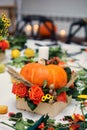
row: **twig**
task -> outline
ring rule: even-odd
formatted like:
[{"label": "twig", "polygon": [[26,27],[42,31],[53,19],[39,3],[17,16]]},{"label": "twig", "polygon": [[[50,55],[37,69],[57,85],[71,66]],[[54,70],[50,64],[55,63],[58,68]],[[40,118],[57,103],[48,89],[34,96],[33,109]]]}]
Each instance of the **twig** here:
[{"label": "twig", "polygon": [[0,122],[0,123],[10,127],[14,129],[16,129],[14,127],[4,122]]}]

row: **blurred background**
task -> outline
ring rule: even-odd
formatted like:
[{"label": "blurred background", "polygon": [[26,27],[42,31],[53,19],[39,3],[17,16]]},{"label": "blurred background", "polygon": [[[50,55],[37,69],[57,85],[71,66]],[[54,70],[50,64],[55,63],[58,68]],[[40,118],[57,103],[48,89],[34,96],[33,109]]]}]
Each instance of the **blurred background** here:
[{"label": "blurred background", "polygon": [[[10,34],[12,35],[16,34],[17,36],[19,31],[20,34],[23,31],[28,37],[30,34],[31,26],[33,26],[36,25],[34,28],[34,32],[31,32],[31,37],[33,37],[34,33],[36,33],[38,26],[37,26],[36,20],[38,21],[39,19],[39,25],[41,21],[43,24],[43,20],[42,17],[45,17],[47,21],[51,20],[52,24],[56,27],[56,34],[54,29],[52,32],[52,34],[56,35],[56,37],[55,39],[65,42],[69,43],[71,37],[71,40],[76,42],[77,43],[83,43],[87,42],[87,0],[0,0],[0,15],[4,10],[10,18],[12,23],[10,28],[9,29]],[[35,19],[35,22],[31,25],[31,21],[34,21]],[[22,22],[26,22],[26,24],[25,24]],[[36,38],[35,36],[34,38]],[[34,17],[31,17],[32,16]]]}]

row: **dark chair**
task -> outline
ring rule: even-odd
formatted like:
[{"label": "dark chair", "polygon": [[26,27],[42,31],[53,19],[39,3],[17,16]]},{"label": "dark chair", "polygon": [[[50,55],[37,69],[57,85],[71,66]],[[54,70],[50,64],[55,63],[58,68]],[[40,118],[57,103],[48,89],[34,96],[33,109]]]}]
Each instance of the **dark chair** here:
[{"label": "dark chair", "polygon": [[[75,36],[78,31],[80,31],[81,28],[84,28],[85,34],[85,39],[87,42],[87,19],[79,19],[79,20],[74,22],[70,25],[69,32],[66,43],[70,44],[72,42],[72,38]],[[73,30],[74,27],[77,27],[74,31]]]},{"label": "dark chair", "polygon": [[[45,38],[41,37],[41,36],[39,32],[40,27],[43,23],[45,26],[51,34],[49,38],[47,39],[56,40],[56,35],[54,29],[54,22],[50,19],[44,16],[30,15],[26,15],[28,16],[22,16],[22,18],[18,23],[17,21],[16,31],[15,35],[26,35],[26,33],[24,31],[25,26],[28,24],[30,25],[32,29],[31,28],[31,32],[30,36],[27,37],[34,39],[38,39],[42,40]],[[33,25],[34,22],[38,22],[38,29],[36,34],[34,34],[34,30]],[[46,22],[50,22],[52,25],[52,29],[51,29],[44,23]],[[20,24],[22,24],[21,26],[20,28]]]}]

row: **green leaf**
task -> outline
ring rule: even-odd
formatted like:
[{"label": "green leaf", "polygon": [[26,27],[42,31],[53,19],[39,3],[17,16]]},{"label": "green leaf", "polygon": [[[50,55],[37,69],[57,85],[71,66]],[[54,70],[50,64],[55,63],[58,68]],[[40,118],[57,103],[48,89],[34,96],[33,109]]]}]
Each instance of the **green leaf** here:
[{"label": "green leaf", "polygon": [[32,102],[34,101],[32,101],[27,98],[24,100],[26,100],[29,107],[32,111],[38,106]]},{"label": "green leaf", "polygon": [[86,88],[82,90],[82,94],[83,94],[87,95],[87,86]]},{"label": "green leaf", "polygon": [[29,59],[28,58],[24,56],[22,56],[15,58],[13,61],[13,62],[18,63],[25,61],[29,61]]},{"label": "green leaf", "polygon": [[57,89],[56,91],[58,95],[62,92],[70,90],[66,87],[62,87],[64,88]]},{"label": "green leaf", "polygon": [[22,118],[22,114],[23,113],[19,112],[15,114],[15,117],[18,118]]},{"label": "green leaf", "polygon": [[26,130],[25,127],[25,126],[22,120],[18,120],[20,121],[17,121],[15,126],[16,130]]},{"label": "green leaf", "polygon": [[45,80],[44,80],[43,87],[44,89],[47,85],[47,81]]},{"label": "green leaf", "polygon": [[23,119],[22,118],[22,114],[23,113],[19,112],[15,114],[12,114],[9,119],[11,121],[15,121]]},{"label": "green leaf", "polygon": [[27,122],[32,124],[33,122],[34,124],[34,121],[30,119],[27,119]]},{"label": "green leaf", "polygon": [[68,78],[68,82],[71,78],[71,69],[68,67],[64,68],[64,70],[66,71]]},{"label": "green leaf", "polygon": [[77,88],[72,89],[74,88],[70,88],[68,92],[67,90],[67,94],[70,95],[72,95],[72,98],[75,98],[76,100],[76,98],[79,94],[78,90],[77,89]]},{"label": "green leaf", "polygon": [[49,58],[55,57],[58,56],[56,57],[62,58],[66,55],[65,51],[60,47],[62,46],[57,46],[59,47],[50,47],[49,50]]}]

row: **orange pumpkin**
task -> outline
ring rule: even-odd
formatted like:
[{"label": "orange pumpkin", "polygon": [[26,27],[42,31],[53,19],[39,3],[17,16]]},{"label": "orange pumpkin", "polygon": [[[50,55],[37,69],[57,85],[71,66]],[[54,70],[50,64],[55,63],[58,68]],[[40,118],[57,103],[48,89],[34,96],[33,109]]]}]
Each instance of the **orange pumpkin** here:
[{"label": "orange pumpkin", "polygon": [[[54,29],[54,32],[56,32],[57,31],[57,29],[55,25],[52,25],[52,23],[51,22],[45,22],[45,24],[43,24],[40,26],[40,30],[39,31],[40,36],[42,36],[42,37],[50,37],[51,36],[51,32],[49,31],[49,29],[52,30]],[[45,26],[46,23],[47,27]],[[47,27],[49,27],[47,28]],[[48,28],[50,28],[48,29]]]},{"label": "orange pumpkin", "polygon": [[39,87],[43,86],[44,79],[45,80],[46,80],[48,84],[47,85],[48,88],[51,84],[54,84],[54,87],[55,89],[64,87],[67,83],[67,75],[65,70],[61,67],[57,65],[49,64],[51,65],[46,65],[46,66],[39,63],[30,63],[26,64],[21,70],[20,73],[24,78],[32,83],[41,86]]}]

